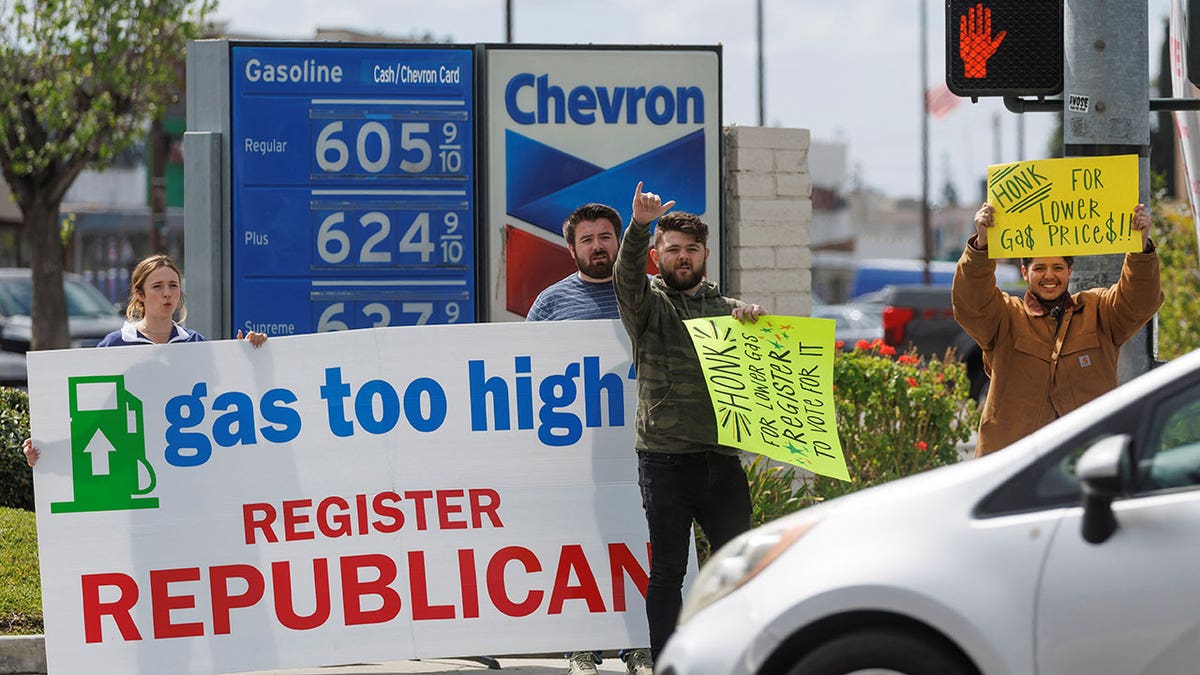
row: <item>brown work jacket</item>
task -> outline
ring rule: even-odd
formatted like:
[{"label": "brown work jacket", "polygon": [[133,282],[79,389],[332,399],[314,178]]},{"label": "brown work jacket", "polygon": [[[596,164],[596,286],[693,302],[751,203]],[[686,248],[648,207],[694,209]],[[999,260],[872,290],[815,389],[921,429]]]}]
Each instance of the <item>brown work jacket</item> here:
[{"label": "brown work jacket", "polygon": [[1120,347],[1153,317],[1162,303],[1157,253],[1126,253],[1119,281],[1110,287],[1090,289],[1073,294],[1066,303],[1060,320],[1053,319],[1034,298],[1014,297],[998,289],[995,279],[995,261],[968,243],[957,265],[952,289],[954,317],[983,350],[983,364],[992,380],[980,421],[976,457],[1005,447],[1059,417],[1070,412],[1118,386],[1117,363]]}]

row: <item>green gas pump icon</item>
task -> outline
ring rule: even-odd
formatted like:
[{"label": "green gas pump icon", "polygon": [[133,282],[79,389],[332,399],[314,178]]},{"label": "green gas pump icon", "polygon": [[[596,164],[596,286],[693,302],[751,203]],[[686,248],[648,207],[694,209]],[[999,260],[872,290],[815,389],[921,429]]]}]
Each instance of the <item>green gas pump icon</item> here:
[{"label": "green gas pump icon", "polygon": [[53,513],[122,510],[158,507],[158,498],[143,496],[155,490],[156,480],[153,468],[146,459],[145,438],[141,401],[124,388],[124,375],[69,377],[71,454],[74,500],[69,502],[55,502],[50,505]]}]

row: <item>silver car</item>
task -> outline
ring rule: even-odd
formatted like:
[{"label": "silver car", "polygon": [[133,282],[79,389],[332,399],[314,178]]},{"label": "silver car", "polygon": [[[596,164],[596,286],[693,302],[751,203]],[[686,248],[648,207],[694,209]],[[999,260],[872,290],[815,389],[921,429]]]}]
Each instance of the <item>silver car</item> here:
[{"label": "silver car", "polygon": [[855,344],[860,340],[872,341],[883,337],[884,332],[881,314],[882,306],[870,304],[852,304],[813,305],[811,317],[833,319],[835,323],[835,339],[844,343],[843,348],[847,351],[854,349]]},{"label": "silver car", "polygon": [[709,560],[685,599],[677,630],[656,662],[658,675],[842,675],[860,673],[971,675],[1072,675],[1082,673],[1159,674],[1196,673],[1200,662],[1200,446],[1200,353],[1199,349],[1135,379],[998,452],[845,496],[773,521],[730,542]]},{"label": "silver car", "polygon": [[[0,384],[22,386],[26,383],[25,353],[29,348],[31,341],[32,277],[29,268],[0,268]],[[102,293],[77,274],[64,272],[64,290],[66,299],[71,347],[92,347],[109,333],[122,327],[124,318]]]}]

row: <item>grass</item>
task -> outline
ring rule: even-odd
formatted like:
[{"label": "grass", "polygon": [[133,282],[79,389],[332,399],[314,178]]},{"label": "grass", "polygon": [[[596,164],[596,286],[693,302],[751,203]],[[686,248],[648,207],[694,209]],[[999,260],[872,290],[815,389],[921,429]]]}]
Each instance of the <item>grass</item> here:
[{"label": "grass", "polygon": [[13,635],[36,634],[43,632],[43,621],[35,514],[31,511],[0,507],[0,635]]}]

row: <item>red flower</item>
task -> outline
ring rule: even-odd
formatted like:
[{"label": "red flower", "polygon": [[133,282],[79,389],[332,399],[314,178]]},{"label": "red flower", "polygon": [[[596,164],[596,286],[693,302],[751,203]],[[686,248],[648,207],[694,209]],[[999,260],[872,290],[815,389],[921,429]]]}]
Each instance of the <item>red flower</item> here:
[{"label": "red flower", "polygon": [[837,340],[834,345],[836,349],[840,350],[844,348],[845,343],[841,340]]},{"label": "red flower", "polygon": [[913,365],[918,364],[918,358],[914,356],[907,354],[898,356],[897,361],[902,364]]},{"label": "red flower", "polygon": [[875,338],[870,344],[871,347],[875,348],[883,346],[885,344],[881,338]]},{"label": "red flower", "polygon": [[879,347],[880,353],[885,356],[892,356],[896,354],[896,351],[894,347],[885,344]]},{"label": "red flower", "polygon": [[927,443],[924,440],[914,443],[914,447],[918,450],[923,452],[928,449]]},{"label": "red flower", "polygon": [[855,344],[855,350],[865,350],[870,349],[871,345],[868,341],[860,339]]},{"label": "red flower", "polygon": [[918,381],[912,377],[907,377],[906,381],[910,387],[918,387],[919,385]]}]

